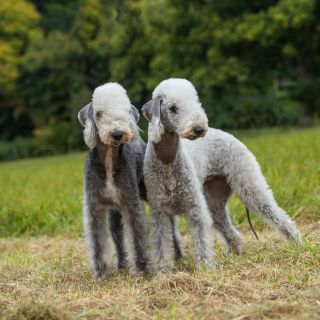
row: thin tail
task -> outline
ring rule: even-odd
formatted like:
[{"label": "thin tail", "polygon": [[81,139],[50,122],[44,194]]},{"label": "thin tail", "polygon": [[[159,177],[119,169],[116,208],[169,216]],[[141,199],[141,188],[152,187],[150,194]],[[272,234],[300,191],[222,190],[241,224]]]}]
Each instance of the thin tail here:
[{"label": "thin tail", "polygon": [[249,224],[251,229],[255,236],[258,241],[259,241],[259,238],[252,224],[250,216],[250,212],[248,208],[246,206],[246,213]]}]

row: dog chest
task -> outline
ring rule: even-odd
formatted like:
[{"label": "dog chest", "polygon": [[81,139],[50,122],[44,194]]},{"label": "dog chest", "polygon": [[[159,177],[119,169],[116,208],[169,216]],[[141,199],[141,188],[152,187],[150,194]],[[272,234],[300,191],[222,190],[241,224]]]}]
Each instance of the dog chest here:
[{"label": "dog chest", "polygon": [[158,203],[160,203],[165,207],[169,207],[173,210],[185,211],[186,207],[190,202],[190,196],[193,192],[194,184],[190,174],[186,173],[185,170],[182,170],[178,167],[171,166],[167,166],[164,168],[157,167],[157,170],[153,170],[152,174],[145,176],[148,192],[152,198],[156,198]]}]

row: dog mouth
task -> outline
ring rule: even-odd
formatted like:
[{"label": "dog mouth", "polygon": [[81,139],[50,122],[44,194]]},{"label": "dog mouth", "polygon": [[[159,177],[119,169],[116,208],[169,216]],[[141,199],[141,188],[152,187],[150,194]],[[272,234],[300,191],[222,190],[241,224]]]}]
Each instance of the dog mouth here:
[{"label": "dog mouth", "polygon": [[116,131],[109,134],[101,140],[104,143],[102,144],[108,145],[119,146],[122,144],[124,144],[132,142],[133,138],[133,135],[129,133],[125,132]]},{"label": "dog mouth", "polygon": [[127,142],[120,141],[116,141],[112,140],[111,143],[113,146],[121,146],[119,145],[124,144]]},{"label": "dog mouth", "polygon": [[179,135],[183,138],[185,138],[189,140],[195,140],[199,138],[203,138],[206,134],[208,130],[207,128],[197,128],[195,127],[190,130],[186,131]]},{"label": "dog mouth", "polygon": [[184,137],[189,140],[195,140],[203,137],[206,135],[200,135],[202,136],[198,135],[195,135],[194,134]]},{"label": "dog mouth", "polygon": [[185,138],[189,140],[195,140],[199,138],[200,138],[200,136],[192,134],[193,135],[186,136]]}]

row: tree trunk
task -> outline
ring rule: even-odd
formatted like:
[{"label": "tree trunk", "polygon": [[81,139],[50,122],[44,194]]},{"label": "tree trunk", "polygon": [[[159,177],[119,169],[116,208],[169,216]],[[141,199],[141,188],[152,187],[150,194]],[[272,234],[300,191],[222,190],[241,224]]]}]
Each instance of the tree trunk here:
[{"label": "tree trunk", "polygon": [[311,74],[309,74],[304,64],[300,63],[297,67],[298,83],[300,93],[299,97],[300,103],[300,109],[298,119],[298,125],[303,126],[304,126],[312,124],[312,116],[309,111],[307,103],[305,97],[305,92],[308,86],[311,84],[312,78]]}]

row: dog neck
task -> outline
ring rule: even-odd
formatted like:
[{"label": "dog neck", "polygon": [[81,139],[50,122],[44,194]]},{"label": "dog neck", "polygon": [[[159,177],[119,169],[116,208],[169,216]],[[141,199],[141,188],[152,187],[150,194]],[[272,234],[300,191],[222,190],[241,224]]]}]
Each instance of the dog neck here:
[{"label": "dog neck", "polygon": [[154,148],[156,155],[157,159],[161,161],[166,164],[168,164],[174,161],[178,148],[180,139],[178,134],[174,132],[171,132],[165,129],[163,135],[162,133],[161,139],[159,143],[154,143]]},{"label": "dog neck", "polygon": [[96,146],[99,158],[99,159],[105,168],[108,177],[109,176],[110,177],[116,169],[120,153],[120,145],[108,145],[104,144],[99,138],[99,140]]},{"label": "dog neck", "polygon": [[101,191],[102,197],[111,203],[115,205],[120,205],[120,194],[118,189],[116,186],[114,179],[114,173],[116,170],[121,149],[121,145],[117,146],[111,145],[104,145],[101,141],[97,143],[97,150],[99,158],[105,169],[106,174],[106,178],[105,187]]}]

